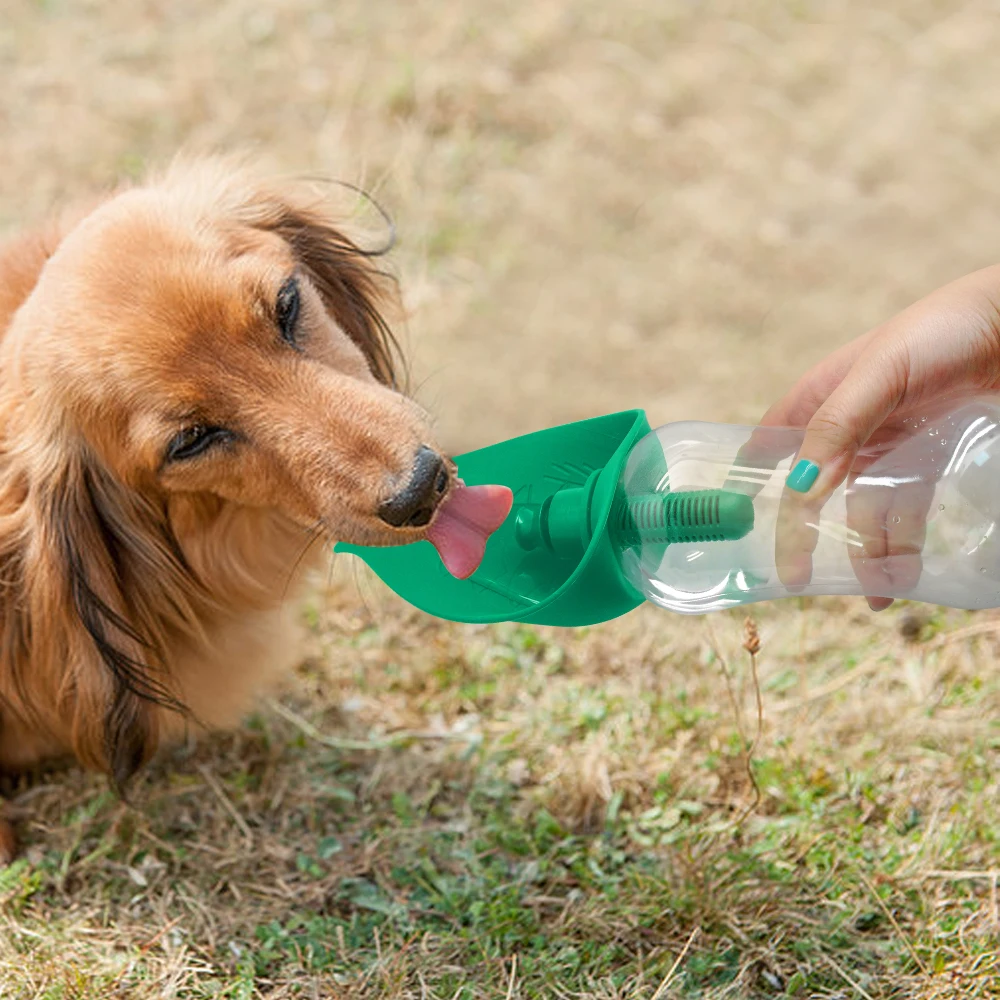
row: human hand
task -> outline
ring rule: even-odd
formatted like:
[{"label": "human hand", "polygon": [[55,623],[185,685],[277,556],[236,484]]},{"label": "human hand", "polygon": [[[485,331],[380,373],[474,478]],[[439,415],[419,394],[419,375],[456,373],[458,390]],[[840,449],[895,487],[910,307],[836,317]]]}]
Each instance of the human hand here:
[{"label": "human hand", "polygon": [[[878,452],[880,444],[898,437],[908,419],[950,399],[1000,389],[1000,267],[992,267],[967,276],[940,289],[827,357],[805,374],[785,397],[770,408],[760,423],[764,427],[806,427],[806,433],[781,499],[776,540],[776,562],[780,580],[791,589],[809,582],[818,535],[814,525],[825,502],[841,483],[860,474]],[[850,548],[855,574],[867,594],[902,590],[916,583],[920,573],[920,554],[933,487],[925,483],[902,490],[869,488],[847,492],[847,526],[858,532],[862,545]],[[869,597],[871,609],[880,610],[893,602],[888,597]]]}]

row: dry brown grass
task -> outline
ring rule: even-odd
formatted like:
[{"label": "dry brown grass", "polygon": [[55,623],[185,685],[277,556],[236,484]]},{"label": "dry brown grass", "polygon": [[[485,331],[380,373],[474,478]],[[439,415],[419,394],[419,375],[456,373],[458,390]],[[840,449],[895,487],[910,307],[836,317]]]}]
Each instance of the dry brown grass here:
[{"label": "dry brown grass", "polygon": [[[57,775],[16,797],[28,858],[0,879],[0,993],[6,997],[192,996],[639,997],[709,996],[940,997],[997,995],[998,619],[900,608],[874,618],[859,601],[794,602],[759,609],[764,728],[753,754],[761,801],[750,818],[745,756],[756,713],[739,615],[688,621],[646,608],[617,623],[585,631],[468,628],[429,621],[342,566],[307,611],[313,649],[279,709],[265,707],[244,729],[156,767],[124,806],[82,774]],[[277,169],[364,181],[392,212],[402,236],[396,261],[411,314],[407,336],[421,399],[438,414],[444,438],[456,451],[557,422],[640,405],[653,419],[753,420],[810,361],[945,280],[997,259],[1000,22],[991,4],[814,2],[431,2],[4,0],[0,14],[0,225],[27,224],[61,201],[162,161],[180,147],[253,147]]]}]

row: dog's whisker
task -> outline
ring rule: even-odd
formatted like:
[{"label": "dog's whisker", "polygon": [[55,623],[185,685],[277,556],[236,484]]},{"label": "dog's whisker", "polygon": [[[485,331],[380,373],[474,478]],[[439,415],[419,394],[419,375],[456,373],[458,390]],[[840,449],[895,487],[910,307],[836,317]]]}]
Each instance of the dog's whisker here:
[{"label": "dog's whisker", "polygon": [[295,579],[299,567],[302,561],[321,535],[326,532],[325,520],[321,516],[310,527],[305,530],[306,539],[288,573],[282,591],[282,601],[287,598],[289,588]]},{"label": "dog's whisker", "polygon": [[362,575],[367,568],[360,560],[355,560],[355,564],[352,572],[355,588],[363,607],[369,618],[374,620],[376,615],[364,590],[364,583],[368,581],[363,579]]}]

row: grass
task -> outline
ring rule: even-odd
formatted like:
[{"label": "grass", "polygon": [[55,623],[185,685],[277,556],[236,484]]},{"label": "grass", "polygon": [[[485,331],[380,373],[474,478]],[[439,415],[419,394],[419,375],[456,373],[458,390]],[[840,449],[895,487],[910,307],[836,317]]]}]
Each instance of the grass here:
[{"label": "grass", "polygon": [[995,995],[997,977],[998,729],[968,721],[999,717],[1000,685],[992,676],[1000,618],[942,611],[926,622],[908,607],[889,611],[852,664],[844,660],[835,623],[853,616],[846,600],[760,609],[763,730],[750,764],[760,802],[746,772],[754,697],[741,616],[725,614],[680,629],[674,619],[644,608],[615,631],[458,626],[432,622],[377,592],[365,611],[346,582],[335,580],[305,612],[311,651],[279,707],[262,711],[241,730],[165,760],[144,777],[130,805],[116,801],[99,780],[72,774],[35,785],[16,798],[29,843],[26,856],[0,875],[0,985],[4,996],[377,997],[930,997]]},{"label": "grass", "polygon": [[[649,608],[592,630],[460,627],[426,619],[341,565],[302,611],[309,644],[296,676],[242,728],[157,762],[122,804],[92,775],[57,772],[9,791],[26,850],[0,877],[0,996],[7,998],[564,998],[939,998],[998,996],[1000,617],[902,606],[873,617],[859,600],[792,601],[757,608],[762,728],[739,614],[683,619]],[[0,26],[0,227],[26,225],[60,203],[165,161],[179,147],[252,147],[277,170],[361,180],[393,214],[401,239],[395,258],[409,313],[406,341],[419,397],[436,415],[444,444],[457,452],[550,424],[640,406],[651,418],[751,422],[812,361],[942,282],[996,260],[999,27],[989,5],[921,0],[750,3],[622,0],[432,2],[4,0]]]}]

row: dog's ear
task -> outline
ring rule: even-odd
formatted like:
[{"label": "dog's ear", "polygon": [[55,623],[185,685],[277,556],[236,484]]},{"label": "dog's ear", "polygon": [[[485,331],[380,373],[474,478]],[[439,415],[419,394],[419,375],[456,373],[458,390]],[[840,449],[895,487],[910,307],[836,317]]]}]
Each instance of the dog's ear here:
[{"label": "dog's ear", "polygon": [[[164,533],[164,521],[140,495],[117,482],[95,459],[75,455],[64,461],[44,488],[42,542],[56,562],[43,586],[62,589],[62,602],[73,610],[77,627],[69,630],[62,697],[74,699],[70,713],[73,748],[84,762],[107,770],[119,791],[155,751],[158,740],[155,706],[184,711],[170,689],[163,653],[166,647],[163,616],[155,608],[173,593],[173,610],[178,619],[188,617],[188,604],[182,592],[183,557]],[[160,594],[159,603],[151,598],[153,588]],[[35,620],[36,628],[46,628],[46,622]]]},{"label": "dog's ear", "polygon": [[318,290],[328,311],[340,327],[363,352],[375,377],[387,386],[398,389],[401,378],[401,351],[381,311],[393,296],[394,282],[390,276],[376,267],[373,260],[377,254],[364,250],[339,228],[326,212],[314,205],[298,203],[272,193],[261,193],[248,208],[251,223],[257,228],[275,233],[286,241]]}]

